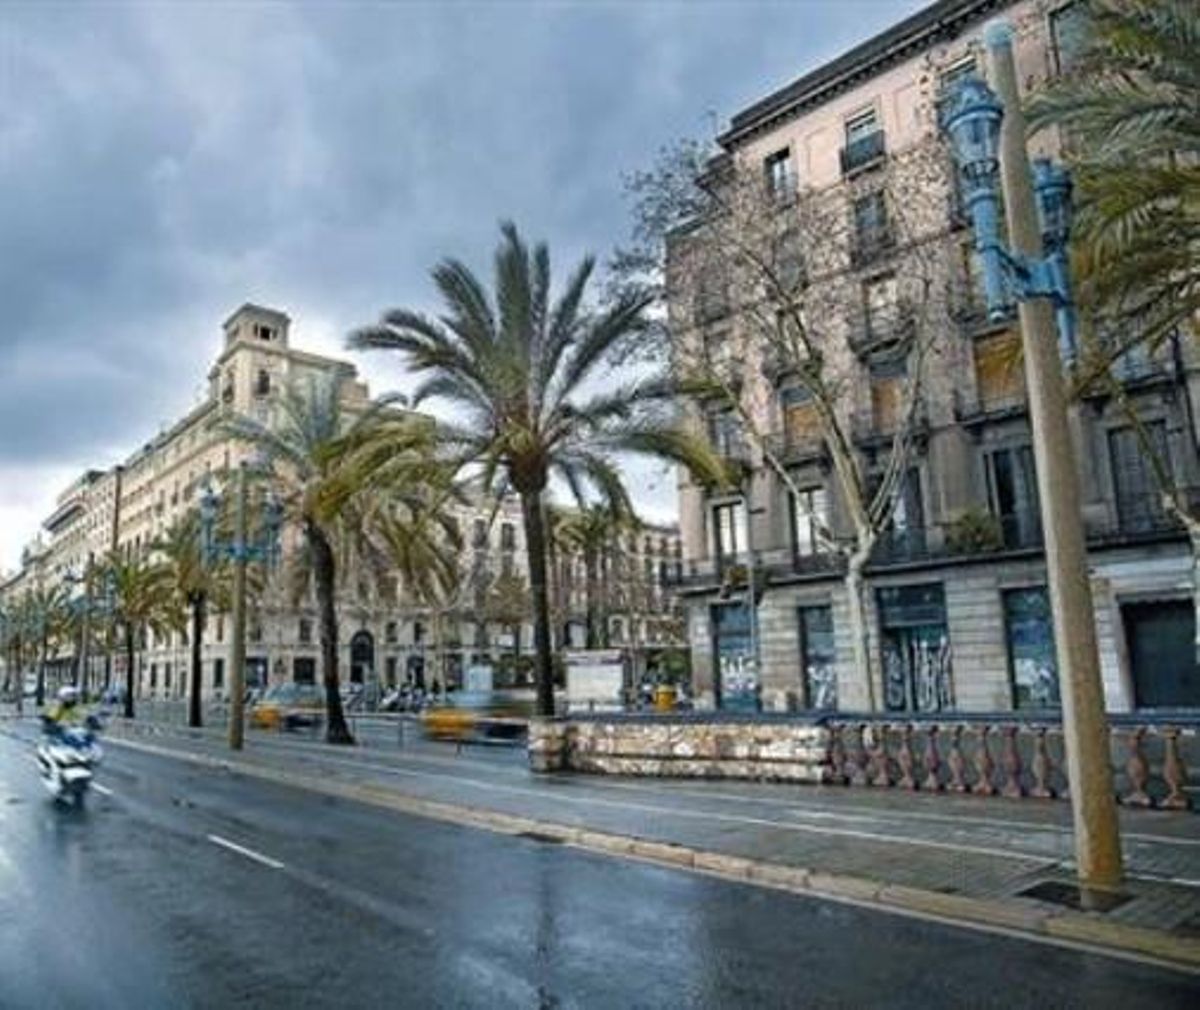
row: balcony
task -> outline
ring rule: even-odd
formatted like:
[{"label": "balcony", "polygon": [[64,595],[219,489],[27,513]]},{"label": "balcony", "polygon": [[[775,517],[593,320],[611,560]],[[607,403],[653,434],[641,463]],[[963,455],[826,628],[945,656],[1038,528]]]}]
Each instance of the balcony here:
[{"label": "balcony", "polygon": [[851,176],[874,166],[882,161],[886,154],[884,131],[877,130],[848,143],[840,152],[841,170],[843,177]]},{"label": "balcony", "polygon": [[768,435],[766,439],[766,448],[776,459],[785,464],[795,464],[809,462],[825,457],[826,449],[824,437],[818,430],[786,430]]},{"label": "balcony", "polygon": [[[850,417],[850,433],[853,441],[863,446],[877,446],[891,441],[897,433],[907,414],[904,405],[894,411],[866,410],[854,413]],[[927,412],[924,403],[918,403],[912,414],[912,427],[915,434],[924,433],[928,427]]]},{"label": "balcony", "polygon": [[954,393],[954,407],[956,420],[966,428],[1023,416],[1027,413],[1028,408],[1027,395],[1024,388],[989,393],[985,391],[969,393],[956,389]]},{"label": "balcony", "polygon": [[916,318],[911,306],[903,303],[895,303],[887,307],[864,312],[860,329],[852,334],[849,342],[852,352],[861,355],[883,348],[901,348],[916,335]]}]

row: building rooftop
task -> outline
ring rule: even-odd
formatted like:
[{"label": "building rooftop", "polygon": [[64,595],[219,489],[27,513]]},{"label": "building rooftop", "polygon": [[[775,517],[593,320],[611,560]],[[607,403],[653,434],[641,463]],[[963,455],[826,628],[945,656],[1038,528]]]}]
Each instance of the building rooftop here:
[{"label": "building rooftop", "polygon": [[804,75],[733,116],[729,128],[717,140],[723,148],[732,149],[751,136],[775,126],[831,99],[839,94],[940,41],[960,34],[965,26],[1012,5],[1017,0],[939,0]]}]

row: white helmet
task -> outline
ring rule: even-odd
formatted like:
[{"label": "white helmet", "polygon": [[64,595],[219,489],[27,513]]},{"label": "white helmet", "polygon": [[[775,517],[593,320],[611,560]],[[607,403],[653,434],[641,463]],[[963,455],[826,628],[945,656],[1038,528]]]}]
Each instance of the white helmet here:
[{"label": "white helmet", "polygon": [[60,702],[68,705],[75,704],[79,698],[79,693],[77,688],[72,685],[65,685],[60,688],[57,693],[57,697]]}]

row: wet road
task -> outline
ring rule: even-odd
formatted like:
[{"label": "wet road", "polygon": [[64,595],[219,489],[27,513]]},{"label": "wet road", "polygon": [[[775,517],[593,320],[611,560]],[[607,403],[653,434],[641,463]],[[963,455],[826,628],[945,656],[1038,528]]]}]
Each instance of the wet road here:
[{"label": "wet road", "polygon": [[583,852],[533,839],[511,838],[408,817],[111,747],[99,781],[107,788],[82,814],[52,806],[32,773],[28,744],[11,738],[12,724],[0,725],[0,1008],[401,1006],[406,1007],[1062,1007],[1196,1006],[1200,993],[1197,977],[1093,955],[812,900]]}]

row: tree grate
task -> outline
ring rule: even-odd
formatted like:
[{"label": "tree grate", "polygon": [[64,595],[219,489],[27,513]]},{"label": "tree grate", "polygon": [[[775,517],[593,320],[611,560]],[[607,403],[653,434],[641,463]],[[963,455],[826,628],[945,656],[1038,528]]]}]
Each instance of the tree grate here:
[{"label": "tree grate", "polygon": [[1132,896],[1124,893],[1118,892],[1083,888],[1078,885],[1057,881],[1043,881],[1018,892],[1018,896],[1031,898],[1080,910],[1107,913],[1130,901]]}]

